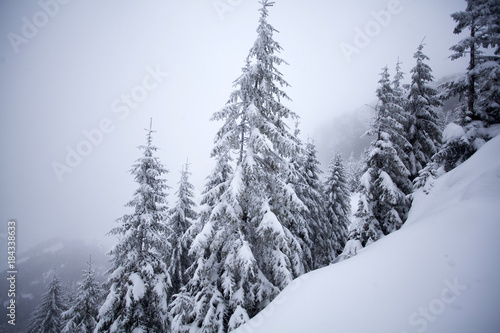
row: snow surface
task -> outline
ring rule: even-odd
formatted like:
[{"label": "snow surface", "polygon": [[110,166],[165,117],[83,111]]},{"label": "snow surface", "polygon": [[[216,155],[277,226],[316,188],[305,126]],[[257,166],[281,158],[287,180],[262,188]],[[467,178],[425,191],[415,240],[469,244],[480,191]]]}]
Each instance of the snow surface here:
[{"label": "snow surface", "polygon": [[284,231],[283,228],[281,224],[278,220],[275,214],[272,212],[268,202],[264,202],[263,205],[262,210],[264,213],[263,217],[259,225],[258,229],[259,231],[267,229],[269,229],[274,232],[280,235],[284,235]]},{"label": "snow surface", "polygon": [[133,284],[132,293],[134,300],[137,301],[143,298],[145,294],[145,285],[141,277],[137,273],[134,273],[130,274],[129,279],[132,283]]},{"label": "snow surface", "polygon": [[443,140],[446,142],[450,142],[454,140],[457,140],[461,138],[466,136],[465,130],[460,126],[454,123],[449,123],[445,128],[443,132]]},{"label": "snow surface", "polygon": [[414,332],[457,333],[496,333],[500,332],[500,207],[500,137],[496,137],[487,143],[465,163],[436,180],[434,186],[428,195],[421,192],[416,193],[408,221],[401,229],[360,251],[358,255],[344,261],[302,276],[293,281],[269,306],[245,325],[234,331],[238,333],[257,332],[261,333],[292,332],[332,332],[355,333],[359,332],[410,333]]}]

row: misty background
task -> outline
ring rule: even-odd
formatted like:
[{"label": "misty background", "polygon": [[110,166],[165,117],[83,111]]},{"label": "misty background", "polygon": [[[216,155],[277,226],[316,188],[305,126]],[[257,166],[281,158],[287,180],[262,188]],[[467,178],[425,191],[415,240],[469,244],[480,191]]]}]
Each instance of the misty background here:
[{"label": "misty background", "polygon": [[[182,165],[189,159],[192,181],[198,196],[213,165],[210,154],[215,133],[221,124],[209,121],[213,113],[224,106],[232,90],[232,83],[240,74],[249,50],[255,40],[260,6],[256,0],[118,1],[45,0],[29,1],[3,0],[0,4],[0,198],[1,242],[5,244],[7,221],[13,218],[18,221],[17,238],[18,251],[22,252],[40,242],[54,237],[79,238],[111,245],[115,240],[104,235],[115,226],[114,220],[131,211],[123,205],[132,198],[136,185],[128,170],[141,153],[135,147],[145,143],[145,130],[153,117],[154,144],[160,148],[158,155],[170,173],[166,176],[170,189],[169,204],[173,205]],[[335,150],[340,149],[347,160],[352,150],[357,158],[368,141],[359,139],[370,122],[370,104],[374,105],[376,88],[382,66],[388,65],[392,75],[399,56],[407,84],[411,79],[410,70],[415,64],[413,55],[424,36],[426,45],[424,49],[436,79],[465,71],[466,60],[451,61],[449,47],[461,38],[453,34],[455,24],[449,14],[465,9],[465,2],[457,0],[372,0],[336,2],[327,0],[278,0],[270,11],[269,22],[280,32],[274,36],[284,49],[280,56],[291,65],[279,68],[291,87],[284,89],[293,101],[285,103],[301,117],[301,137],[315,139],[324,171]],[[373,27],[368,42],[348,59],[340,47],[342,43],[355,46],[356,34]],[[79,147],[88,153],[62,174],[54,171],[54,165],[65,165],[70,150],[77,151]],[[389,6],[398,9],[380,25],[374,17]],[[97,129],[103,134],[94,136],[95,143],[90,148],[82,142]],[[29,22],[35,29],[25,28]]]}]

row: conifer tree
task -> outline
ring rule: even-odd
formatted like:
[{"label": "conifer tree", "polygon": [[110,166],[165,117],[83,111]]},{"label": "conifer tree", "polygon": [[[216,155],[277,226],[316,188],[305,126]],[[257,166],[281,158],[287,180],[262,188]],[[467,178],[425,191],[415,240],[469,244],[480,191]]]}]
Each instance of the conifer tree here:
[{"label": "conifer tree", "polygon": [[403,125],[397,120],[401,117],[394,111],[399,109],[394,106],[394,98],[387,67],[384,67],[377,91],[378,101],[376,108],[376,116],[368,134],[376,136],[376,139],[372,142],[366,158],[366,163],[360,186],[360,199],[353,223],[349,229],[348,241],[343,252],[343,257],[348,257],[354,255],[361,248],[400,228],[405,221],[411,204],[407,196],[411,191],[411,182],[408,178],[410,174],[400,157],[396,143],[402,140],[397,137],[401,136]]},{"label": "conifer tree", "polygon": [[[216,159],[216,164],[207,182],[202,198],[199,217],[188,230],[187,234],[194,240],[189,253],[196,260],[189,269],[193,274],[187,284],[182,287],[180,293],[175,295],[171,304],[170,315],[172,319],[171,327],[173,332],[190,332],[192,327],[203,327],[206,332],[222,330],[225,310],[224,304],[218,305],[224,298],[212,283],[215,274],[219,274],[219,269],[221,265],[218,261],[221,251],[215,251],[209,248],[203,248],[209,246],[208,237],[213,237],[214,231],[210,230],[220,225],[226,214],[231,212],[231,202],[227,202],[230,192],[231,178],[234,171],[230,164],[232,160],[228,154],[216,155],[212,150],[212,154]],[[220,213],[212,216],[212,208],[220,206]],[[223,234],[219,233],[218,238],[230,236],[231,232]],[[208,230],[206,221],[212,220]],[[221,218],[214,220],[216,216]],[[234,234],[233,239],[238,235]],[[224,201],[221,199],[226,196]]]},{"label": "conifer tree", "polygon": [[346,164],[346,171],[349,189],[351,193],[353,193],[357,191],[360,184],[361,170],[362,167],[360,161],[356,160],[354,156],[354,152],[351,152],[351,154]]},{"label": "conifer tree", "polygon": [[300,149],[299,142],[289,130],[286,120],[293,121],[298,117],[281,103],[289,98],[281,88],[288,85],[276,67],[284,62],[276,55],[282,48],[273,39],[274,28],[267,22],[268,9],[273,3],[267,0],[263,0],[256,41],[251,49],[241,76],[235,82],[235,88],[224,108],[214,114],[213,119],[224,122],[217,134],[212,154],[216,161],[216,167],[209,177],[203,196],[200,217],[194,229],[200,230],[193,242],[190,252],[197,258],[192,268],[193,276],[172,303],[172,330],[182,332],[196,329],[202,332],[226,332],[234,329],[247,321],[261,310],[293,279],[304,272],[303,256],[299,234],[306,229],[300,212],[305,208],[293,189],[292,182],[297,172],[293,161]]},{"label": "conifer tree", "polygon": [[106,283],[109,292],[104,303],[99,310],[98,321],[95,332],[168,332],[167,319],[167,292],[170,280],[165,262],[166,250],[165,236],[167,232],[165,224],[167,207],[167,201],[165,191],[168,187],[165,180],[161,178],[167,171],[154,154],[157,150],[152,141],[152,128],[147,131],[147,144],[138,148],[143,151],[142,155],[132,167],[131,172],[139,186],[133,198],[126,206],[133,208],[133,212],[118,219],[119,226],[111,230],[109,234],[119,236],[119,242],[110,252],[112,266],[109,272],[109,277]]},{"label": "conifer tree", "polygon": [[394,141],[395,147],[400,158],[408,170],[411,170],[412,164],[410,160],[410,157],[412,149],[410,142],[408,140],[406,131],[404,130],[409,128],[411,116],[409,111],[410,105],[408,97],[409,91],[403,87],[401,82],[404,78],[404,74],[401,70],[401,64],[399,57],[395,67],[396,72],[391,83],[393,104],[389,106],[391,108],[391,112],[395,118],[402,126],[398,126],[398,131],[396,136],[393,135],[392,140]]},{"label": "conifer tree", "polygon": [[490,125],[500,123],[500,20],[500,3],[495,0],[466,0],[467,5],[465,11],[456,12],[451,15],[457,24],[454,30],[454,34],[460,34],[468,30],[468,35],[450,48],[454,53],[449,57],[453,60],[465,57],[469,57],[469,65],[465,74],[444,85],[448,92],[446,96],[459,96],[460,103],[456,109],[458,123],[463,129],[463,135],[459,136],[455,135],[445,142],[442,148],[436,156],[435,161],[437,166],[443,166],[447,172],[457,166],[467,159],[486,141],[490,139],[487,129]]},{"label": "conifer tree", "polygon": [[95,271],[92,266],[92,261],[91,258],[87,264],[88,268],[83,271],[82,281],[79,283],[77,296],[72,306],[66,311],[61,314],[65,322],[64,327],[61,332],[64,333],[78,333],[93,332],[97,322],[98,313],[102,298],[102,291],[100,285],[95,279]]},{"label": "conifer tree", "polygon": [[404,109],[406,105],[405,96],[406,92],[401,82],[404,78],[404,74],[401,69],[401,66],[402,62],[400,62],[399,57],[395,68],[396,72],[393,79],[392,84],[392,88],[395,101],[396,105],[397,104]]},{"label": "conifer tree", "polygon": [[349,217],[351,211],[350,202],[350,196],[347,176],[345,170],[343,160],[339,151],[336,153],[330,162],[328,176],[325,185],[327,212],[328,218],[333,232],[332,237],[334,241],[334,246],[335,256],[340,255],[344,249],[347,239],[347,231],[350,224]]},{"label": "conifer tree", "polygon": [[43,294],[41,302],[35,310],[33,314],[26,333],[60,333],[63,326],[62,314],[67,308],[62,290],[61,282],[59,276],[54,269],[51,274],[50,281],[47,287],[47,291]]},{"label": "conifer tree", "polygon": [[409,153],[410,177],[412,181],[417,177],[419,173],[431,160],[434,154],[436,154],[440,146],[442,133],[439,123],[439,108],[443,105],[438,98],[437,90],[429,86],[433,82],[432,69],[424,62],[430,59],[422,52],[424,45],[423,43],[418,46],[417,51],[414,55],[417,63],[415,67],[411,70],[412,78],[409,94],[409,121],[407,129],[407,136],[411,149]]},{"label": "conifer tree", "polygon": [[191,174],[189,171],[189,165],[187,162],[183,167],[181,173],[181,178],[178,184],[179,186],[176,193],[177,201],[174,207],[170,212],[167,226],[168,230],[167,237],[167,244],[169,244],[169,248],[167,260],[167,270],[171,280],[171,286],[169,289],[169,301],[172,295],[177,294],[180,290],[189,280],[187,269],[192,265],[192,260],[188,254],[191,241],[190,237],[186,234],[189,229],[197,218],[197,213],[195,210],[196,205],[194,201],[194,186],[190,183],[189,178]]},{"label": "conifer tree", "polygon": [[[495,0],[466,0],[467,4],[466,10],[451,14],[452,18],[458,23],[453,32],[456,34],[462,33],[465,29],[469,29],[469,36],[461,40],[455,45],[450,48],[454,53],[449,57],[453,60],[469,55],[469,65],[467,69],[466,80],[457,83],[451,87],[457,89],[453,92],[466,96],[467,108],[462,118],[466,122],[477,120],[485,121],[487,123],[498,123],[500,114],[498,105],[491,110],[481,107],[481,104],[490,98],[481,95],[486,92],[487,95],[492,92],[489,88],[484,89],[484,85],[495,85],[493,81],[496,79],[498,85],[498,79],[496,75],[490,76],[491,71],[498,72],[500,49],[500,23],[498,19],[500,12],[500,4]],[[494,55],[492,56],[484,54],[487,49],[493,49]]]},{"label": "conifer tree", "polygon": [[306,228],[304,232],[298,236],[303,240],[304,263],[306,272],[329,265],[335,257],[335,248],[336,244],[332,226],[328,218],[325,204],[326,200],[324,193],[323,185],[320,179],[322,172],[319,167],[319,162],[316,157],[317,153],[316,147],[311,140],[305,146],[304,155],[297,158],[299,162],[297,167],[300,177],[294,187],[298,197],[304,204],[307,209],[302,211],[302,215]]}]

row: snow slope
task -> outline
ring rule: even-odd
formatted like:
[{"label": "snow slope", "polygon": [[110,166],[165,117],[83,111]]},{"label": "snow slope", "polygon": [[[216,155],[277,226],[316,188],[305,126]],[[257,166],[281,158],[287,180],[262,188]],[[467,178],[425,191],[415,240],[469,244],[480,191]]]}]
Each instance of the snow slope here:
[{"label": "snow slope", "polygon": [[295,280],[262,312],[245,325],[234,331],[238,333],[257,332],[262,333],[297,332],[340,332],[409,333],[413,332],[460,333],[480,332],[485,333],[500,333],[500,137],[496,137],[487,143],[465,163],[435,181],[434,187],[428,195],[417,193],[408,221],[402,229],[382,239],[363,250],[356,256],[340,263],[307,274]]}]

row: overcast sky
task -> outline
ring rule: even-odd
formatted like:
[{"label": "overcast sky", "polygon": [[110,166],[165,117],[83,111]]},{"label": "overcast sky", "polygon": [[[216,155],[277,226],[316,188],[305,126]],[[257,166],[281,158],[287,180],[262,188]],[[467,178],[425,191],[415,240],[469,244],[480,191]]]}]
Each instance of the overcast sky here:
[{"label": "overcast sky", "polygon": [[[4,222],[1,232],[5,237],[7,219],[14,218],[18,220],[18,248],[24,250],[40,240],[59,235],[111,241],[105,234],[115,225],[114,220],[130,210],[122,206],[131,199],[136,186],[128,170],[141,153],[135,147],[145,142],[145,128],[152,116],[155,131],[154,142],[160,149],[159,158],[170,171],[167,178],[172,190],[169,199],[172,206],[181,167],[188,158],[191,164],[192,182],[200,193],[213,164],[209,155],[215,133],[221,124],[209,121],[212,114],[224,106],[254,41],[259,17],[257,0],[184,0],[111,1],[55,0],[28,1],[4,0],[0,2],[0,220]],[[269,22],[280,32],[274,36],[284,49],[281,55],[290,65],[280,68],[291,87],[285,90],[294,101],[288,104],[301,118],[302,137],[321,137],[339,117],[373,101],[379,73],[386,63],[392,70],[399,56],[408,80],[414,63],[413,54],[425,35],[425,50],[436,78],[463,71],[466,61],[449,61],[449,48],[460,38],[452,33],[455,25],[449,14],[465,8],[465,2],[460,0],[380,0],[346,1],[318,0],[278,0],[270,11]],[[319,152],[323,158],[332,153],[325,148]],[[318,147],[329,147],[319,142]]]}]

